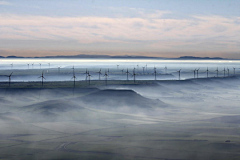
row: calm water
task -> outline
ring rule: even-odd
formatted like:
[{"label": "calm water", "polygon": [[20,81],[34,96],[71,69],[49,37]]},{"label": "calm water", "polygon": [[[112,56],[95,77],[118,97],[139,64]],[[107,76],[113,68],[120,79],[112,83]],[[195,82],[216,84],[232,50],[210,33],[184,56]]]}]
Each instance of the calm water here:
[{"label": "calm water", "polygon": [[[209,73],[209,77],[213,77],[217,76],[216,68],[219,70],[218,76],[224,76],[224,68],[226,69],[225,76],[230,76],[234,75],[234,71],[233,66],[235,69],[235,74],[240,74],[240,60],[171,60],[144,60],[108,59],[39,59],[0,59],[0,81],[8,81],[8,77],[5,77],[13,72],[11,81],[40,81],[39,77],[44,71],[44,75],[47,81],[68,81],[72,79],[73,73],[73,67],[74,65],[74,70],[77,80],[85,80],[86,76],[84,73],[88,70],[91,75],[92,80],[99,80],[99,73],[96,73],[101,69],[100,79],[104,80],[103,76],[109,69],[109,75],[108,79],[115,80],[126,80],[127,76],[126,73],[127,69],[132,74],[135,67],[136,80],[155,80],[154,69],[155,66],[156,70],[156,76],[157,80],[163,80],[167,79],[171,80],[179,78],[178,70],[181,69],[181,79],[193,78],[194,76],[193,69],[199,69],[199,78],[208,76],[207,75],[206,71],[208,67]],[[129,80],[133,79],[132,75],[129,75]],[[197,77],[197,73],[195,76]]]}]

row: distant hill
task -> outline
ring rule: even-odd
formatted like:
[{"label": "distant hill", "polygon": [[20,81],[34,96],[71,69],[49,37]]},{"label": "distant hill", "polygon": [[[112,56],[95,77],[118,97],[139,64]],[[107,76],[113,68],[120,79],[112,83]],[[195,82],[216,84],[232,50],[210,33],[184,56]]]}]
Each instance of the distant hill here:
[{"label": "distant hill", "polygon": [[203,59],[223,59],[225,58],[217,57],[201,57],[187,56],[183,56],[178,58],[174,58],[158,57],[142,56],[131,56],[127,55],[119,56],[101,55],[94,55],[80,54],[80,55],[60,56],[52,56],[36,57],[26,57],[12,56],[8,56],[6,57],[0,56],[0,58],[53,58],[62,58],[66,59],[79,58],[79,59],[86,58],[90,59],[92,58],[109,59],[177,59],[188,59],[192,60]]},{"label": "distant hill", "polygon": [[137,110],[137,111],[142,110],[148,110],[167,107],[170,106],[165,103],[157,99],[149,99],[142,96],[136,93],[135,91],[131,90],[125,90],[105,89],[107,90],[103,90],[89,94],[80,98],[80,100],[86,104],[87,105],[94,108],[108,110],[119,110],[129,112]]},{"label": "distant hill", "polygon": [[224,58],[218,57],[201,57],[187,56],[181,56],[183,57],[179,57],[179,59],[222,59]]}]

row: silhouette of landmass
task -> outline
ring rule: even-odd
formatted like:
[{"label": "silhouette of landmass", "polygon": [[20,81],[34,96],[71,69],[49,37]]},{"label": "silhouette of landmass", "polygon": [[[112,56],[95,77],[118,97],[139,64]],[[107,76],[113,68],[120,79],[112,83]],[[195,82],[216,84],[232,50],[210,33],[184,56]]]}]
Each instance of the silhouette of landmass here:
[{"label": "silhouette of landmass", "polygon": [[101,90],[82,97],[79,100],[89,105],[94,108],[108,110],[115,110],[124,107],[125,109],[121,111],[124,112],[136,112],[136,110],[143,110],[147,109],[149,111],[152,109],[169,107],[170,105],[167,104],[163,102],[158,99],[149,99],[145,97],[144,97],[132,90],[123,90],[107,89],[105,90]]},{"label": "silhouette of landmass", "polygon": [[225,58],[217,57],[201,57],[187,56],[183,56],[178,58],[179,59],[223,59]]},{"label": "silhouette of landmass", "polygon": [[116,59],[178,59],[189,60],[208,59],[225,59],[227,58],[215,57],[201,57],[187,56],[183,56],[176,58],[159,57],[142,56],[134,56],[128,55],[118,56],[102,55],[91,55],[82,54],[78,55],[74,55],[66,56],[62,55],[56,56],[51,56],[35,57],[29,57],[15,56],[11,56],[3,57],[5,56],[0,56],[0,58],[70,58],[68,59],[75,58],[93,58]]}]

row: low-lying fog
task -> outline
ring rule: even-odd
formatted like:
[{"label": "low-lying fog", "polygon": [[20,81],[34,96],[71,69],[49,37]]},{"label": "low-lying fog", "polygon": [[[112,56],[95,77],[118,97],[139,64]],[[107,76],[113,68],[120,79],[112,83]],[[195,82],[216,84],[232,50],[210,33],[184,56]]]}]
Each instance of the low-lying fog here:
[{"label": "low-lying fog", "polygon": [[[8,81],[8,76],[13,72],[11,80],[15,82],[24,81],[24,82],[31,81],[40,81],[39,77],[44,71],[44,75],[47,81],[68,81],[72,79],[73,75],[73,67],[74,69],[75,75],[78,81],[86,79],[86,69],[91,75],[91,80],[99,80],[99,72],[101,69],[100,79],[104,79],[105,72],[109,75],[108,80],[126,80],[127,76],[126,72],[129,71],[128,79],[133,80],[133,70],[135,71],[137,80],[155,80],[155,74],[154,70],[156,69],[156,80],[174,80],[179,79],[179,74],[178,72],[181,68],[180,78],[185,79],[194,78],[194,70],[199,70],[195,72],[195,78],[199,77],[207,77],[207,69],[209,70],[208,75],[210,77],[224,76],[224,67],[225,69],[225,76],[231,76],[240,73],[239,67],[240,61],[234,60],[228,61],[230,60],[147,60],[143,59],[141,60],[111,59],[71,59],[67,60],[61,59],[1,59],[0,62],[0,81]],[[217,69],[218,71],[218,76],[217,73]]]},{"label": "low-lying fog", "polygon": [[[173,160],[182,159],[202,159],[207,160],[240,159],[240,130],[239,125],[240,119],[239,94],[240,79],[236,71],[236,76],[192,79],[185,80],[157,81],[147,84],[124,84],[93,86],[85,88],[51,88],[51,86],[39,88],[21,88],[15,87],[0,88],[0,159],[16,159],[20,160],[35,159],[87,159],[150,159],[169,159]],[[208,69],[219,66],[219,70],[226,65],[215,64]],[[117,73],[117,66],[111,65],[110,69]],[[28,71],[20,69],[13,69],[14,73]],[[69,71],[69,76],[72,71],[69,64],[64,67]],[[172,72],[177,68],[167,64],[168,68],[172,68]],[[12,71],[8,70],[0,70],[5,73]],[[195,64],[187,69],[195,68]],[[148,69],[153,71],[153,65]],[[201,73],[202,77],[207,73]],[[228,67],[232,66],[229,61]],[[144,65],[139,62],[139,66]],[[161,66],[156,64],[156,68]]]}]

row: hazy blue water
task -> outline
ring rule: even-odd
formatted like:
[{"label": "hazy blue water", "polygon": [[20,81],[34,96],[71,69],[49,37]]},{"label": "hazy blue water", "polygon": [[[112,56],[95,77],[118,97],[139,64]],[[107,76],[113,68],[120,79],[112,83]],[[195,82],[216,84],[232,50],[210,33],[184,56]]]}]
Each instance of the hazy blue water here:
[{"label": "hazy blue water", "polygon": [[[41,72],[44,71],[44,74],[47,81],[66,81],[71,80],[73,73],[73,65],[77,79],[78,80],[85,80],[85,76],[84,73],[86,69],[90,72],[92,80],[98,80],[99,78],[97,71],[101,69],[103,75],[109,69],[110,71],[108,79],[115,80],[126,80],[126,73],[127,68],[131,74],[134,67],[137,74],[136,77],[137,80],[143,79],[150,80],[154,80],[154,67],[156,67],[158,80],[167,79],[171,80],[174,79],[178,79],[178,75],[177,70],[181,69],[181,79],[193,78],[193,72],[192,70],[200,68],[199,73],[199,77],[206,77],[206,70],[208,66],[209,72],[209,77],[213,77],[217,75],[215,70],[218,68],[219,72],[219,76],[223,76],[223,69],[226,68],[226,77],[227,75],[227,67],[229,70],[229,76],[233,75],[233,67],[237,68],[236,69],[236,74],[240,73],[240,60],[172,60],[145,60],[107,59],[40,59],[0,59],[0,69],[1,67],[0,81],[8,81],[8,77],[4,76],[9,74],[13,71],[12,81],[37,81],[41,80],[37,77],[41,76]],[[130,74],[128,79],[132,80],[133,78]],[[101,74],[101,80],[105,79]],[[144,75],[143,72],[143,67],[145,67],[144,70]],[[61,67],[59,71],[57,68]],[[167,70],[164,68],[167,67]],[[122,72],[122,68],[124,71]]]}]

